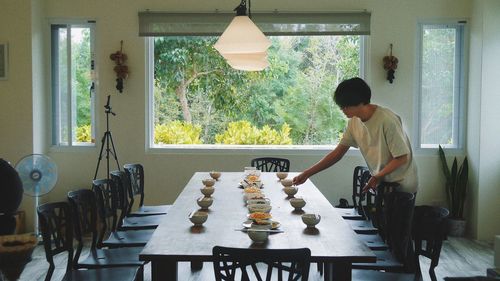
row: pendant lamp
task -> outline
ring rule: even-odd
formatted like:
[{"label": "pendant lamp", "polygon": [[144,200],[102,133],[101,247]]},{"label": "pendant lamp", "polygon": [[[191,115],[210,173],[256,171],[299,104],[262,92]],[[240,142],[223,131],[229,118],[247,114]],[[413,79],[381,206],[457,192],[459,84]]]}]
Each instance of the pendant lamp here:
[{"label": "pendant lamp", "polygon": [[[270,64],[267,61],[267,49],[271,46],[271,42],[253,22],[247,14],[246,0],[242,0],[239,6],[234,9],[237,13],[236,17],[233,19],[214,46],[214,47],[227,61],[233,68],[244,70],[250,70],[255,71],[262,70]],[[249,14],[251,17],[250,6],[250,0],[249,1]]]}]

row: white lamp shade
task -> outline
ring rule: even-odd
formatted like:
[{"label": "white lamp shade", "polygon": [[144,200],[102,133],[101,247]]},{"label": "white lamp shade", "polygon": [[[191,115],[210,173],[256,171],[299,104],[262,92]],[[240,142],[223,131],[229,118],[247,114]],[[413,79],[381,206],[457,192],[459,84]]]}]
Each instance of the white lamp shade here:
[{"label": "white lamp shade", "polygon": [[240,62],[242,63],[250,61],[250,62],[257,61],[267,61],[267,55],[266,51],[261,53],[246,53],[230,54],[226,54],[222,55],[226,60],[234,62]]},{"label": "white lamp shade", "polygon": [[269,66],[269,61],[268,63],[267,59],[263,61],[261,60],[257,60],[237,61],[239,60],[233,61],[227,60],[227,63],[233,68],[238,70],[249,71],[259,71],[263,70]]},{"label": "white lamp shade", "polygon": [[271,46],[271,42],[247,16],[236,16],[231,22],[214,46],[214,47],[221,55],[230,54],[255,53],[264,53]]}]

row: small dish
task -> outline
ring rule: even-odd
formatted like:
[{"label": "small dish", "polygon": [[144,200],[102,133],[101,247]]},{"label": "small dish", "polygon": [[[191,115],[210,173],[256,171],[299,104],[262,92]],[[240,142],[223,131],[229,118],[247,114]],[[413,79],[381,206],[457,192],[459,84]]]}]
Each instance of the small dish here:
[{"label": "small dish", "polygon": [[309,228],[313,228],[320,222],[321,218],[322,217],[318,214],[313,214],[307,213],[309,214],[304,214],[301,216],[302,220],[307,226]]},{"label": "small dish", "polygon": [[266,198],[262,198],[264,199],[251,199],[246,201],[247,205],[258,204],[266,205],[270,205],[270,199]]},{"label": "small dish", "polygon": [[197,203],[202,209],[206,210],[212,205],[213,201],[214,200],[210,197],[201,197],[197,199]]},{"label": "small dish", "polygon": [[215,182],[215,180],[211,178],[205,178],[207,179],[203,179],[202,182],[205,186],[210,187],[214,186]]},{"label": "small dish", "polygon": [[[249,219],[249,220],[246,221],[242,223],[242,226],[246,228],[251,228],[254,223],[254,221]],[[277,221],[271,220],[271,229],[273,230],[277,229],[282,225]]]},{"label": "small dish", "polygon": [[207,197],[209,197],[214,193],[215,189],[214,187],[210,187],[204,186],[206,187],[200,188],[201,193]]},{"label": "small dish", "polygon": [[292,197],[298,192],[298,188],[293,186],[288,186],[284,188],[284,192],[290,197]]},{"label": "small dish", "polygon": [[270,212],[272,208],[270,205],[264,204],[249,204],[251,205],[247,205],[247,207],[250,213],[259,212],[268,213]]},{"label": "small dish", "polygon": [[285,187],[289,187],[293,185],[293,179],[287,178],[281,180],[281,184]]},{"label": "small dish", "polygon": [[220,177],[221,176],[221,172],[216,171],[212,171],[210,172],[209,173],[209,174],[213,179],[217,181]]},{"label": "small dish", "polygon": [[288,172],[276,172],[276,175],[280,181],[286,178],[287,178],[288,174]]},{"label": "small dish", "polygon": [[264,230],[254,229],[250,229],[252,228],[248,229],[247,233],[251,240],[255,243],[263,243],[267,241],[269,234],[269,232]]},{"label": "small dish", "polygon": [[299,197],[295,198],[291,198],[290,201],[291,206],[295,208],[296,211],[300,211],[306,204],[306,203],[303,198]]},{"label": "small dish", "polygon": [[208,213],[201,211],[194,211],[189,214],[189,220],[196,226],[200,226],[206,221],[208,217]]},{"label": "small dish", "polygon": [[263,193],[246,193],[245,192],[244,197],[245,202],[249,200],[256,199],[263,199],[265,198],[265,194]]}]

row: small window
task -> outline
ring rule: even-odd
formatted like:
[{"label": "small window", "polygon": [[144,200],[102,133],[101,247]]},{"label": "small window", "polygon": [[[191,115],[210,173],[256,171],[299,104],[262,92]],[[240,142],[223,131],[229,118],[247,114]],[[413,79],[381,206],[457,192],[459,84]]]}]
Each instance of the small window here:
[{"label": "small window", "polygon": [[94,22],[73,24],[51,24],[51,31],[52,107],[52,144],[56,146],[83,146],[94,145],[95,141],[94,102],[95,97]]},{"label": "small window", "polygon": [[420,38],[420,48],[419,61],[420,69],[419,94],[418,143],[420,148],[434,148],[440,145],[450,148],[462,148],[464,139],[465,107],[464,102],[465,92],[464,85],[465,81],[464,63],[465,59],[464,22],[454,24],[421,24],[419,32]]}]

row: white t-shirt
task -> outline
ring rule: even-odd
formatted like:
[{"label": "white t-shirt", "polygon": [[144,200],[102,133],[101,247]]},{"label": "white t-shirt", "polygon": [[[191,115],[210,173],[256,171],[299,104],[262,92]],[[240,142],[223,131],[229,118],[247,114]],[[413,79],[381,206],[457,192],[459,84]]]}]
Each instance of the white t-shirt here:
[{"label": "white t-shirt", "polygon": [[411,145],[407,136],[403,129],[400,117],[390,110],[381,106],[377,106],[371,118],[365,122],[356,117],[349,119],[347,127],[340,142],[343,145],[359,148],[372,174],[375,175],[387,165],[392,159],[406,154],[408,158],[407,162],[383,178],[382,181],[391,182],[398,182],[401,186],[401,191],[415,193],[418,189],[417,168],[413,158]]}]

